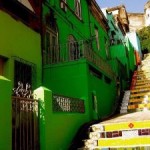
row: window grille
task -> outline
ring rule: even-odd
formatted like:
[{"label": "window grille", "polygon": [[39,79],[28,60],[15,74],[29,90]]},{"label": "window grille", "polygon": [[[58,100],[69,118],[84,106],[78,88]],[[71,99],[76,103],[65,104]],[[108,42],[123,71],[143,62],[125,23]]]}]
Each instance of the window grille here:
[{"label": "window grille", "polygon": [[70,113],[68,112],[72,113],[70,112],[75,113],[84,113],[85,111],[84,100],[74,98],[68,97],[57,95],[53,95],[53,111],[56,112],[66,112]]},{"label": "window grille", "polygon": [[[33,64],[22,59],[17,58],[16,60],[15,58],[14,65],[14,86],[13,93],[14,91],[13,95],[15,96],[22,97],[31,98],[31,91],[36,85],[35,86],[36,82],[36,68],[35,64]],[[28,95],[29,97],[26,96]],[[18,92],[20,93],[17,93]],[[17,95],[18,94],[20,95]]]}]

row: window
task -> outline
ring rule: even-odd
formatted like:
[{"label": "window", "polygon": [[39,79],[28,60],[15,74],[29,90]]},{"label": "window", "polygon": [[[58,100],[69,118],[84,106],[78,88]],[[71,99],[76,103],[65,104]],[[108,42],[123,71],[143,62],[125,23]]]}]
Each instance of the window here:
[{"label": "window", "polygon": [[67,5],[66,0],[60,0],[60,7],[65,11],[67,11]]},{"label": "window", "polygon": [[100,79],[102,79],[103,76],[101,72],[100,72],[96,69],[91,66],[89,68],[90,74]]},{"label": "window", "polygon": [[27,83],[31,85],[32,85],[32,67],[29,65],[25,63],[17,61],[18,60],[15,60],[14,67],[14,81],[15,79],[14,83],[15,87],[17,86],[19,81],[25,85]]},{"label": "window", "polygon": [[53,16],[52,14],[47,16],[46,17],[46,26],[45,41],[45,52],[44,63],[47,64],[55,63],[59,61],[59,53],[58,38],[58,33],[57,28],[56,21]]},{"label": "window", "polygon": [[36,80],[36,75],[35,77],[36,72],[35,69],[35,65],[24,60],[16,58],[17,60],[14,61],[14,84],[13,95],[15,96],[22,97],[31,98],[32,95],[31,90],[32,90]]},{"label": "window", "polygon": [[81,7],[80,0],[75,0],[75,13],[81,20]]},{"label": "window", "polygon": [[104,80],[107,84],[111,84],[111,79],[105,76],[104,75]]},{"label": "window", "polygon": [[99,28],[95,27],[95,31],[96,43],[98,51],[100,49],[99,40],[99,36],[98,29]]},{"label": "window", "polygon": [[31,98],[31,97],[32,93],[31,95],[32,81],[32,68],[31,66],[26,64],[22,62],[16,61],[15,59],[14,68],[14,81],[13,96],[29,98]]},{"label": "window", "polygon": [[69,47],[69,60],[76,60],[80,58],[80,56],[79,45],[77,41],[75,41],[75,38],[71,35],[70,34],[68,43]]},{"label": "window", "polygon": [[59,53],[59,48],[57,44],[57,32],[53,32],[50,28],[47,27],[46,32],[46,36],[45,34],[46,38],[45,36],[46,42],[45,40],[46,48],[46,62],[47,64],[54,63],[58,61]]},{"label": "window", "polygon": [[105,49],[107,58],[109,58],[110,57],[109,52],[109,43],[107,38],[106,37],[104,38],[105,44]]}]

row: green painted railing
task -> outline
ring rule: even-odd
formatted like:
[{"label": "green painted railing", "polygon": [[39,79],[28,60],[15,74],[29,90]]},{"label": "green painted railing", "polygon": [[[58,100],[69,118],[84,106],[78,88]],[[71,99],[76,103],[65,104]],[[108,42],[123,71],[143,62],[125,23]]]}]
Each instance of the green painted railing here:
[{"label": "green painted railing", "polygon": [[95,42],[87,41],[87,40],[85,41],[79,41],[77,42],[75,41],[67,43],[69,44],[61,45],[50,46],[47,48],[48,49],[43,51],[43,63],[46,64],[56,64],[66,62],[77,61],[75,60],[85,59],[89,61],[89,62],[93,64],[97,67],[102,71],[107,74],[110,78],[114,79],[115,77],[115,75],[110,66],[101,56],[91,48],[97,46],[93,43]]}]

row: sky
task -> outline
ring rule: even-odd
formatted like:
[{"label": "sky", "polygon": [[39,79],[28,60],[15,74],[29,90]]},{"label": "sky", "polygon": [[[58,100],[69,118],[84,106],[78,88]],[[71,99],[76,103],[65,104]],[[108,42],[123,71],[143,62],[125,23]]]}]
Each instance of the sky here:
[{"label": "sky", "polygon": [[127,12],[132,13],[130,12],[135,13],[143,13],[144,11],[144,6],[148,0],[96,0],[100,7],[101,8],[109,7],[113,7],[118,6],[123,4],[124,5],[125,5]]}]

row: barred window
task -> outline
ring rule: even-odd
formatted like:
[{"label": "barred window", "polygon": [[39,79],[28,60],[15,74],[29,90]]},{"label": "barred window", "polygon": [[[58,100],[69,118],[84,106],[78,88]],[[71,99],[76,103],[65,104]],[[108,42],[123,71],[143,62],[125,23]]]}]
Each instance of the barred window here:
[{"label": "barred window", "polygon": [[35,67],[35,65],[24,60],[20,59],[14,61],[14,81],[13,96],[23,97],[28,98],[32,98],[32,92],[31,92],[34,86],[35,89],[36,74]]},{"label": "barred window", "polygon": [[14,75],[15,82],[14,80],[15,84],[15,87],[18,83],[18,81],[22,82],[24,84],[29,83],[31,86],[32,82],[32,67],[29,65],[15,60],[15,69],[14,73],[15,77]]},{"label": "barred window", "polygon": [[59,57],[60,53],[59,55],[58,39],[58,33],[56,21],[54,17],[54,15],[52,11],[51,12],[50,14],[46,16],[46,25],[45,40],[45,53],[43,55],[44,59],[43,57],[44,64],[48,64],[55,63],[59,61]]}]

